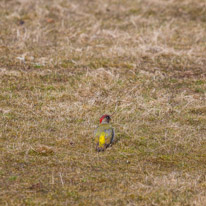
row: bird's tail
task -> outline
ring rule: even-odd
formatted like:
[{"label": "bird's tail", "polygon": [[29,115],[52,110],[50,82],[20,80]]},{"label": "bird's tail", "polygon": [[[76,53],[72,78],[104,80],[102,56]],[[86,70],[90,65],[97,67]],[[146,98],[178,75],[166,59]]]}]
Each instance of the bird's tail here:
[{"label": "bird's tail", "polygon": [[99,144],[97,144],[96,149],[97,152],[101,152],[105,151],[105,147],[100,147]]}]

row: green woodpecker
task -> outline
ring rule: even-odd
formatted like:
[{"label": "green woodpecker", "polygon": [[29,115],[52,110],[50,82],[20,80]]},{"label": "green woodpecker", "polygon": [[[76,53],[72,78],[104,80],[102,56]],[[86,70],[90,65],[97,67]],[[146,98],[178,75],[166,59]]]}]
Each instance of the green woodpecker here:
[{"label": "green woodpecker", "polygon": [[111,119],[109,115],[103,115],[100,119],[100,124],[97,128],[94,133],[95,135],[96,151],[101,152],[99,151],[104,151],[105,149],[111,145],[114,140],[114,136],[115,134],[114,130],[110,124],[109,123]]}]

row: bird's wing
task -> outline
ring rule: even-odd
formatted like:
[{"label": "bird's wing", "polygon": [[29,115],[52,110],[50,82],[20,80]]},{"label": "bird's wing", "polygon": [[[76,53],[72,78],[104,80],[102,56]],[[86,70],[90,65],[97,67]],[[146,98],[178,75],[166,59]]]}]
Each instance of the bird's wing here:
[{"label": "bird's wing", "polygon": [[112,129],[112,133],[111,144],[114,140],[115,134],[115,131],[113,127]]},{"label": "bird's wing", "polygon": [[112,143],[114,136],[114,131],[112,127],[110,125],[109,127],[104,130],[104,131],[106,134],[105,139],[106,139],[105,143],[108,145]]}]

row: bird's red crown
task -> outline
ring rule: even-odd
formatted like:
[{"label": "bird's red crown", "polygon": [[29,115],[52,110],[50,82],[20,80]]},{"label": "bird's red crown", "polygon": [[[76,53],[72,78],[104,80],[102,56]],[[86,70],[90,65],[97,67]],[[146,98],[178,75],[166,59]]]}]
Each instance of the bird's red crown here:
[{"label": "bird's red crown", "polygon": [[100,118],[100,125],[102,122],[104,118],[105,120],[105,117],[108,121],[109,123],[110,119],[111,119],[109,115],[106,114],[104,115]]}]

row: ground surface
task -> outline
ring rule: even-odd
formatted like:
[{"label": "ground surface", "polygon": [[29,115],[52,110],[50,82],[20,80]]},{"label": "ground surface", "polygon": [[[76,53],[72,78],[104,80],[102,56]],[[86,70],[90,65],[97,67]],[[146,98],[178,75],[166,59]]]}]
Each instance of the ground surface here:
[{"label": "ground surface", "polygon": [[[206,205],[206,58],[206,4],[204,0],[76,0],[0,0],[0,205],[20,205],[150,205],[182,205]],[[92,140],[94,128],[98,125],[98,119],[103,113],[113,114],[112,122],[116,130],[116,143],[104,153],[95,153]]]}]

